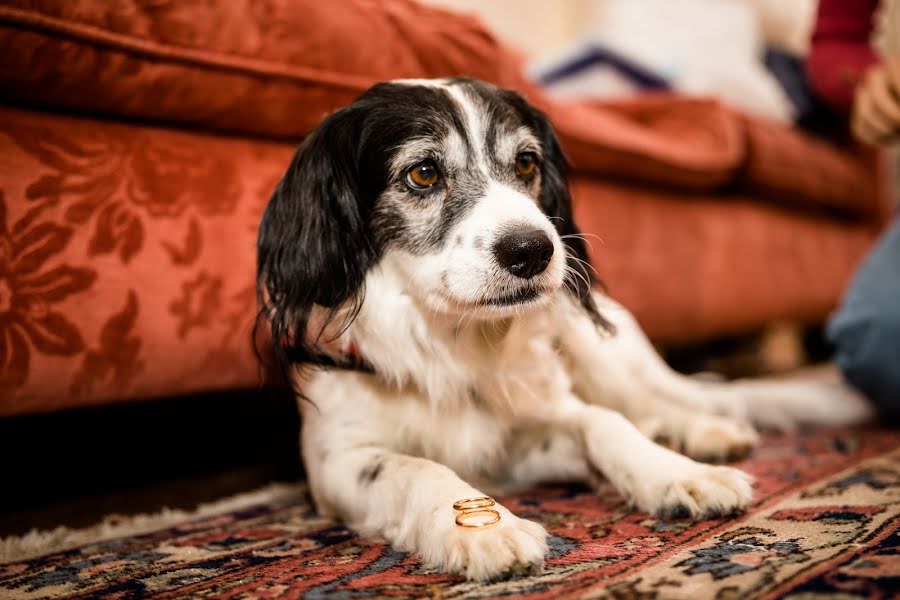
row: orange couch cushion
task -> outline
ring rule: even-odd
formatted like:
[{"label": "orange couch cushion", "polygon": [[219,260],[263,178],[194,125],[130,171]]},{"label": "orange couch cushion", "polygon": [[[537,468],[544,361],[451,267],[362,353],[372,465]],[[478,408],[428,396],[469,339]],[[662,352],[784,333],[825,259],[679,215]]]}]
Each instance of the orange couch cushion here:
[{"label": "orange couch cushion", "polygon": [[572,181],[576,220],[584,231],[599,238],[589,237],[593,264],[608,286],[609,293],[629,308],[654,340],[665,344],[701,341],[717,335],[751,331],[763,323],[781,320],[813,324],[823,322],[834,307],[856,266],[876,235],[877,227],[866,223],[843,222],[825,217],[799,213],[763,203],[744,195],[716,195],[668,191],[636,186],[624,186],[582,176]]},{"label": "orange couch cushion", "polygon": [[867,160],[791,132],[744,117],[714,102],[663,97],[609,105],[553,102],[522,77],[519,57],[502,47],[476,19],[403,0],[345,0],[339,7],[316,0],[182,0],[162,3],[155,0],[119,0],[113,3],[94,0],[5,0],[0,13],[0,99],[55,108],[295,139],[304,136],[328,113],[345,104],[376,81],[405,77],[472,76],[519,90],[549,113],[577,170],[604,176],[685,188],[712,190],[737,185],[763,190],[773,202],[833,208],[865,216],[880,215],[882,203]]}]

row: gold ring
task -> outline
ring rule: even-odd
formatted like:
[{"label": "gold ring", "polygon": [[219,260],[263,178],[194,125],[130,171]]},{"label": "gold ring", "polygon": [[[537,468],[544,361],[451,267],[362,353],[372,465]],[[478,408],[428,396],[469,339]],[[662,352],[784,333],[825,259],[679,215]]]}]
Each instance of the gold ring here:
[{"label": "gold ring", "polygon": [[458,511],[490,507],[494,505],[495,501],[490,497],[485,496],[485,497],[470,498],[454,502],[453,509]]},{"label": "gold ring", "polygon": [[[500,513],[493,509],[478,508],[464,511],[457,515],[455,521],[458,526],[470,528],[479,528],[494,524],[500,521]],[[479,520],[473,523],[471,518],[478,515],[491,515],[487,520]]]}]

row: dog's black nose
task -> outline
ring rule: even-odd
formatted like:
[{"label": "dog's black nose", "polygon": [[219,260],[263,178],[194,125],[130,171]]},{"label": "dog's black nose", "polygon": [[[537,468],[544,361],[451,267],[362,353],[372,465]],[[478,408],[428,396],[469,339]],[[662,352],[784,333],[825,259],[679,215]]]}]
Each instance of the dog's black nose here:
[{"label": "dog's black nose", "polygon": [[508,271],[517,277],[528,279],[544,271],[550,262],[554,249],[552,242],[545,232],[535,228],[525,228],[508,232],[497,239],[492,248],[494,255],[499,263]]}]

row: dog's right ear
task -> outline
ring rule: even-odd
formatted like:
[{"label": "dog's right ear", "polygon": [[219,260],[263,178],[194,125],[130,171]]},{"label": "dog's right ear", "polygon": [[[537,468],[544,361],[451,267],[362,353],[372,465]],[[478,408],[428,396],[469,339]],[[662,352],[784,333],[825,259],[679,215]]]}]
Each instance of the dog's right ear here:
[{"label": "dog's right ear", "polygon": [[[327,327],[339,313],[343,319],[336,330],[342,331],[357,313],[364,294],[364,277],[377,258],[369,225],[369,217],[374,198],[361,179],[359,160],[360,133],[363,115],[350,106],[329,116],[301,145],[265,209],[258,231],[257,292],[261,308],[257,324],[269,321],[276,356],[284,369],[294,363],[335,364],[334,358],[323,352],[320,344]],[[316,310],[315,324],[309,319]]]}]

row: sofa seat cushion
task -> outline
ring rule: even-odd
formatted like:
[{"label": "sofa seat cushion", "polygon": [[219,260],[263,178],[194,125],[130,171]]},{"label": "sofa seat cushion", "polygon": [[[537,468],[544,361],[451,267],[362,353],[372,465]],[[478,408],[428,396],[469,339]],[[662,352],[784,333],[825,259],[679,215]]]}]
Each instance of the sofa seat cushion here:
[{"label": "sofa seat cushion", "polygon": [[876,236],[878,228],[868,223],[839,220],[811,213],[804,214],[761,202],[754,196],[730,193],[709,194],[677,192],[641,186],[623,186],[588,177],[577,177],[573,183],[576,221],[590,236],[592,261],[613,296],[630,309],[655,341],[674,344],[707,340],[718,335],[750,332],[766,323],[783,320],[810,324],[822,323],[832,311],[856,267]]}]

